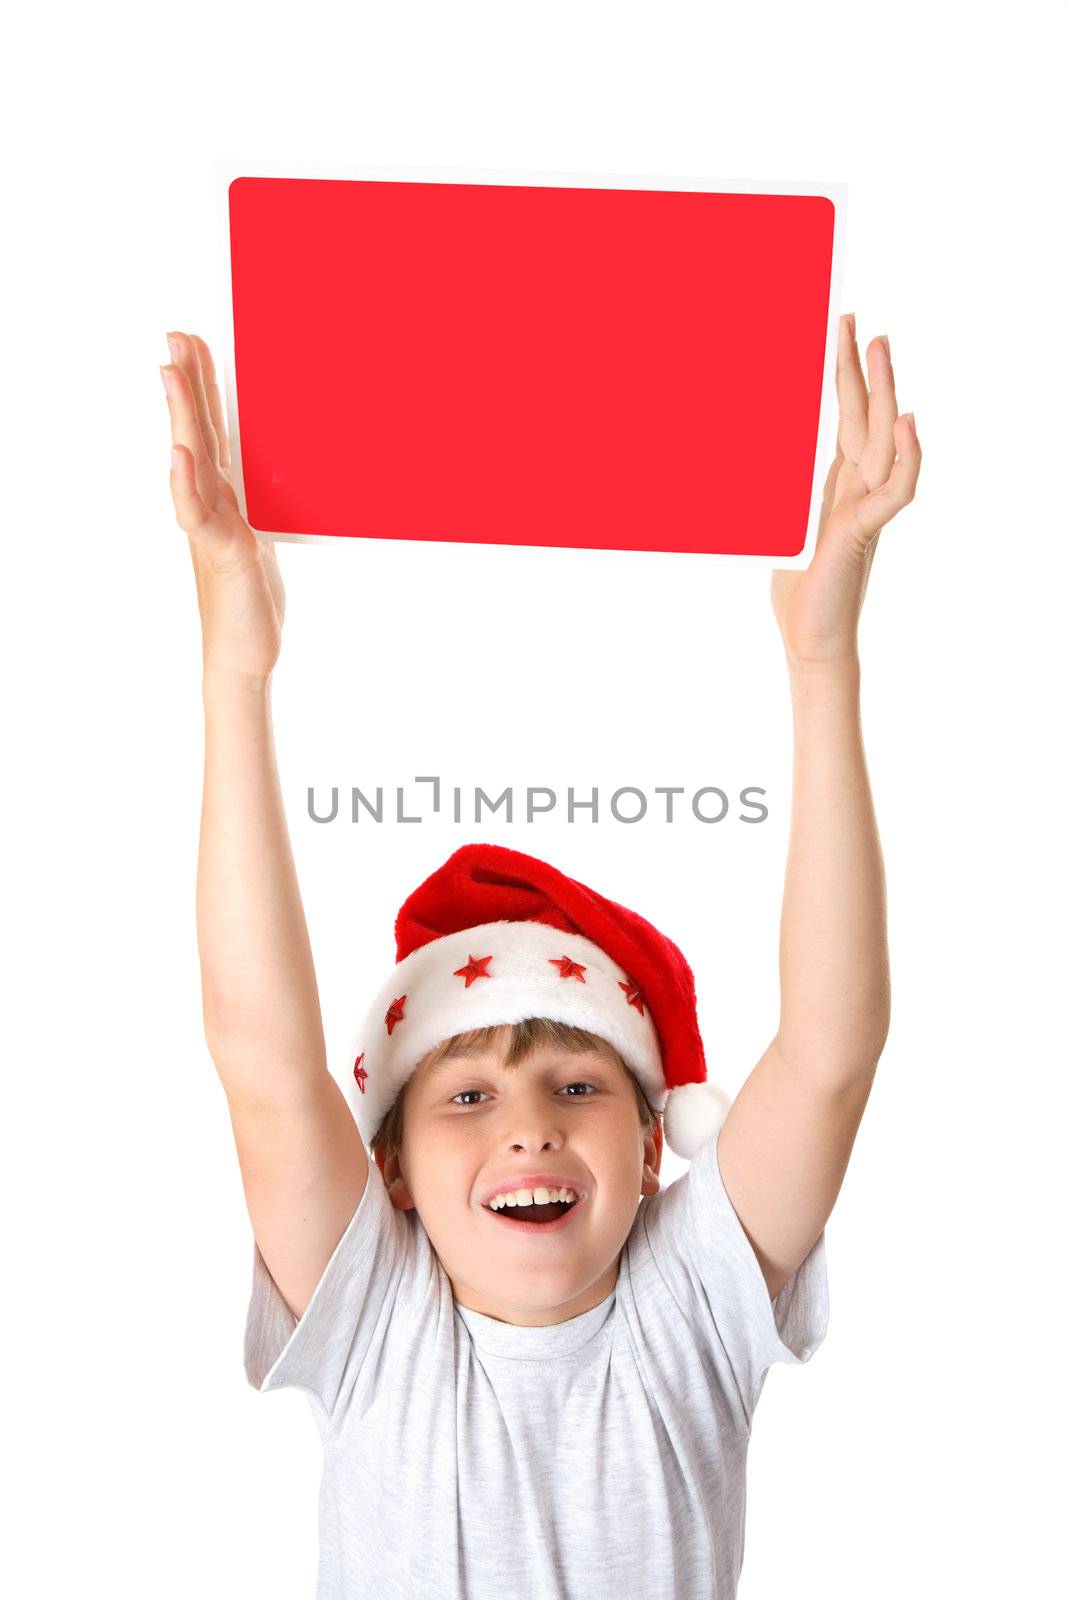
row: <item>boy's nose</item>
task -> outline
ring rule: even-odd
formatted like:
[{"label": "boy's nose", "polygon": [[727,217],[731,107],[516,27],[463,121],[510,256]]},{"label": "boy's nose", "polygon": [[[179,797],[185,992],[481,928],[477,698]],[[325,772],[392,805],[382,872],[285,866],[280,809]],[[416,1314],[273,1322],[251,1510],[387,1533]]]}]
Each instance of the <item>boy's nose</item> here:
[{"label": "boy's nose", "polygon": [[550,1126],[547,1122],[527,1122],[523,1124],[512,1124],[510,1147],[513,1152],[527,1151],[532,1153],[547,1150],[558,1149],[562,1143],[562,1136],[559,1130]]}]

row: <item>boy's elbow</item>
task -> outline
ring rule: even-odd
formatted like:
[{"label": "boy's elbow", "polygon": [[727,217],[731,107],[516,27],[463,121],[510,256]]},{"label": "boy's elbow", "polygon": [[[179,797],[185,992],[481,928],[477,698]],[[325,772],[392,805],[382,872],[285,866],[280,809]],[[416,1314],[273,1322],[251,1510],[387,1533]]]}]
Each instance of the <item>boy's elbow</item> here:
[{"label": "boy's elbow", "polygon": [[788,1028],[780,1029],[777,1040],[779,1051],[792,1065],[795,1072],[810,1082],[830,1091],[845,1090],[872,1080],[888,1039],[889,1021],[888,1014],[883,1018],[864,1017],[862,1026],[852,1030],[822,1028],[806,1043],[791,1037]]}]

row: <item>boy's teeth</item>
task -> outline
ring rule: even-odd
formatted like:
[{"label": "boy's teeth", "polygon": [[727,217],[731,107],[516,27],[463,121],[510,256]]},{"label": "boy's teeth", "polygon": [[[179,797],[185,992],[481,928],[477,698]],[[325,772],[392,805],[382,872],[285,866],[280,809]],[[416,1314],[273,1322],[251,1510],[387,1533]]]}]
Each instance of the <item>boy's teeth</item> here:
[{"label": "boy's teeth", "polygon": [[575,1202],[577,1198],[575,1192],[565,1188],[547,1188],[542,1186],[532,1190],[527,1188],[496,1195],[489,1203],[492,1209],[499,1209],[506,1205],[515,1206],[528,1206],[534,1204],[542,1205],[560,1200]]}]

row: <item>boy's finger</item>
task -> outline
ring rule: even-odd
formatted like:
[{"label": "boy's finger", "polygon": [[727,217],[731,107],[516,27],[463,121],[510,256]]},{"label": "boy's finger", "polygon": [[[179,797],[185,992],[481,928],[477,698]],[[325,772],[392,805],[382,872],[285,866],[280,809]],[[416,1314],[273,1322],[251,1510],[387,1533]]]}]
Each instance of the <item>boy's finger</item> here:
[{"label": "boy's finger", "polygon": [[894,427],[898,412],[893,370],[887,341],[881,336],[869,345],[867,351],[867,368],[871,378],[870,398],[868,410],[868,435],[866,451],[863,461],[864,478],[870,488],[876,488],[887,480],[895,458]]},{"label": "boy's finger", "polygon": [[212,467],[218,467],[219,451],[203,391],[203,385],[200,381],[200,362],[194,342],[185,333],[167,333],[166,338],[174,365],[186,378],[189,404],[192,408],[202,440],[202,450],[197,451],[197,464],[205,460]]},{"label": "boy's finger", "polygon": [[904,506],[913,499],[922,459],[922,452],[912,424],[904,418],[899,418],[894,427],[896,457],[886,482],[864,498],[857,509],[857,521],[864,532],[873,532],[879,529]]},{"label": "boy's finger", "polygon": [[189,397],[203,441],[203,454],[212,466],[217,466],[219,460],[218,445],[207,404],[200,372],[199,357],[195,342],[192,337],[181,333],[168,333],[168,343],[175,363],[185,375],[188,383]]},{"label": "boy's finger", "polygon": [[221,400],[214,363],[207,343],[197,335],[190,335],[198,353],[200,372],[208,410],[218,445],[218,462],[223,471],[228,471],[231,463],[228,437],[224,420]]},{"label": "boy's finger", "polygon": [[866,444],[868,423],[868,394],[860,362],[854,329],[854,319],[843,318],[840,331],[836,381],[840,416],[839,439],[845,458],[858,463]]},{"label": "boy's finger", "polygon": [[197,472],[211,470],[204,439],[196,413],[188,374],[182,365],[172,364],[162,369],[166,377],[167,398],[172,428],[172,442],[183,447],[189,452]]}]

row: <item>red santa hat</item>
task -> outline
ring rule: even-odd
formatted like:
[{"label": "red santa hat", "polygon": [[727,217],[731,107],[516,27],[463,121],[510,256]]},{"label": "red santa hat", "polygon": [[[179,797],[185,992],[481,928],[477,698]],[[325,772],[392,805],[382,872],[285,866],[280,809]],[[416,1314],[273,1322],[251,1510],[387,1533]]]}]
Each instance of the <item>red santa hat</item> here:
[{"label": "red santa hat", "polygon": [[438,1044],[470,1029],[543,1017],[584,1028],[611,1043],[642,1086],[651,1106],[664,1114],[664,1139],[676,1154],[689,1159],[719,1129],[731,1100],[708,1081],[698,1022],[693,974],[680,949],[646,920],[535,857],[502,846],[478,843],[461,846],[406,899],[395,921],[397,963],[370,1009],[356,1044],[349,1079],[351,1103],[359,1129],[367,1145],[423,1056]]}]

